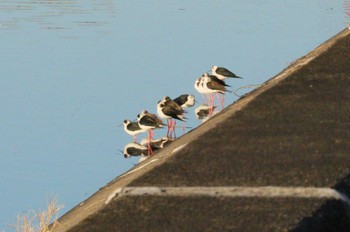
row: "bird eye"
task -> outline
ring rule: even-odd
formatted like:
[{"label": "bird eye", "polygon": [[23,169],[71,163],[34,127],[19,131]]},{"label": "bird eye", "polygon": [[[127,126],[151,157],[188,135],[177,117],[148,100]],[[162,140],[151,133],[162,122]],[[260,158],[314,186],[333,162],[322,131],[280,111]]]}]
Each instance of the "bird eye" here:
[{"label": "bird eye", "polygon": [[124,123],[127,123],[127,120],[124,120]]}]

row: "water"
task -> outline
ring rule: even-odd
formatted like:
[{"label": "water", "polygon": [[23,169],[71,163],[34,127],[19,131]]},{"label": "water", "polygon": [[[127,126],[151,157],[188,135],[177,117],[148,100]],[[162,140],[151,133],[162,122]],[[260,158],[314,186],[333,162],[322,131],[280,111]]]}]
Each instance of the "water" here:
[{"label": "water", "polygon": [[[92,194],[105,184],[137,163],[138,159],[124,159],[118,150],[122,150],[125,144],[133,140],[119,126],[125,118],[134,119],[143,108],[156,113],[156,102],[166,95],[173,97],[190,92],[200,99],[193,87],[194,80],[214,65],[227,67],[245,79],[229,80],[233,90],[246,85],[262,83],[280,71],[292,61],[308,52],[346,27],[349,22],[348,1],[317,0],[313,1],[250,1],[234,3],[230,1],[115,1],[111,0],[19,1],[0,1],[1,64],[0,75],[0,183],[2,206],[0,210],[0,230],[12,231],[7,225],[16,223],[16,215],[27,211],[44,209],[47,199],[53,194],[64,207],[61,215]],[[187,126],[196,127],[199,123],[190,109]],[[238,99],[236,95],[230,94],[226,96],[226,105]],[[165,134],[165,130],[156,132],[157,137]],[[243,89],[240,94],[249,90]]]}]

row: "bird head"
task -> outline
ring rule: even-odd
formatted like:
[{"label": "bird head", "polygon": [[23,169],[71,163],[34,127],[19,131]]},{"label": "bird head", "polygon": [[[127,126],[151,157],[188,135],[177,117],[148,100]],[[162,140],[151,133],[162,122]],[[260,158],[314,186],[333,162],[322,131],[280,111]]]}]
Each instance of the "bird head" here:
[{"label": "bird head", "polygon": [[193,106],[194,105],[196,101],[195,100],[195,96],[190,94],[190,95],[187,96],[187,106]]},{"label": "bird head", "polygon": [[124,158],[129,158],[132,157],[128,154],[124,154]]}]

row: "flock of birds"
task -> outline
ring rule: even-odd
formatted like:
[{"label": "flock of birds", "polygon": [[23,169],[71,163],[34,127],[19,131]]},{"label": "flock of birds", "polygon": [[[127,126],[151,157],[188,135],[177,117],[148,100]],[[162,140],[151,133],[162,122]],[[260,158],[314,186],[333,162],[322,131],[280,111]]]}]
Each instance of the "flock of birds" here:
[{"label": "flock of birds", "polygon": [[[176,135],[175,131],[176,125],[176,120],[182,121],[183,123],[182,127],[185,132],[186,126],[185,127],[186,115],[186,109],[195,105],[196,101],[194,95],[188,94],[184,94],[174,99],[166,96],[157,102],[157,115],[144,110],[139,114],[137,116],[137,121],[132,121],[127,119],[123,122],[125,132],[133,137],[133,141],[125,146],[123,152],[125,159],[134,156],[148,157],[154,154],[155,151],[163,148],[176,139]],[[221,105],[222,110],[224,107],[225,92],[231,92],[226,88],[230,86],[225,83],[225,80],[229,78],[242,78],[225,68],[221,67],[213,66],[211,70],[211,76],[207,72],[195,80],[194,88],[202,95],[202,104],[194,110],[197,118],[204,121],[211,117],[218,106],[214,105],[215,97],[216,95],[218,105]],[[166,136],[159,139],[153,139],[154,134],[153,130],[155,129],[164,128],[166,125],[168,129]],[[139,144],[137,141],[137,135],[145,132],[149,133],[147,139],[143,139]],[[164,124],[162,119],[167,119],[167,124]]]}]

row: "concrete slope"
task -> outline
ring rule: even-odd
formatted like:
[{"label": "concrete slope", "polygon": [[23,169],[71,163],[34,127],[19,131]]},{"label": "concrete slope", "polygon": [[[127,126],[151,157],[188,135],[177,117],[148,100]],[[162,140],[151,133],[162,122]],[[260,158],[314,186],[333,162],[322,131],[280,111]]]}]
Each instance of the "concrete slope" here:
[{"label": "concrete slope", "polygon": [[[331,205],[334,212],[346,212],[346,198],[349,194],[350,157],[347,153],[350,149],[350,31],[346,29],[305,56],[297,60],[283,71],[197,128],[189,132],[156,154],[106,185],[93,195],[61,217],[55,231],[138,231],[143,228],[148,231],[215,231],[219,230],[248,231],[287,231],[291,229],[306,228],[311,222],[312,215],[324,207]],[[197,196],[167,195],[167,189],[161,189],[166,197],[157,197],[151,189],[144,194],[133,196],[127,194],[122,196],[117,195],[127,186],[136,188],[152,186],[161,187],[256,187],[260,191],[268,186],[284,187],[325,189],[332,192],[335,186],[334,196],[320,196],[313,192],[310,196],[298,197],[277,195],[268,197],[250,196],[201,195]],[[220,189],[208,189],[220,194]],[[336,217],[346,222],[349,218]],[[346,197],[335,197],[339,193]],[[180,215],[175,217],[171,214]]]}]

